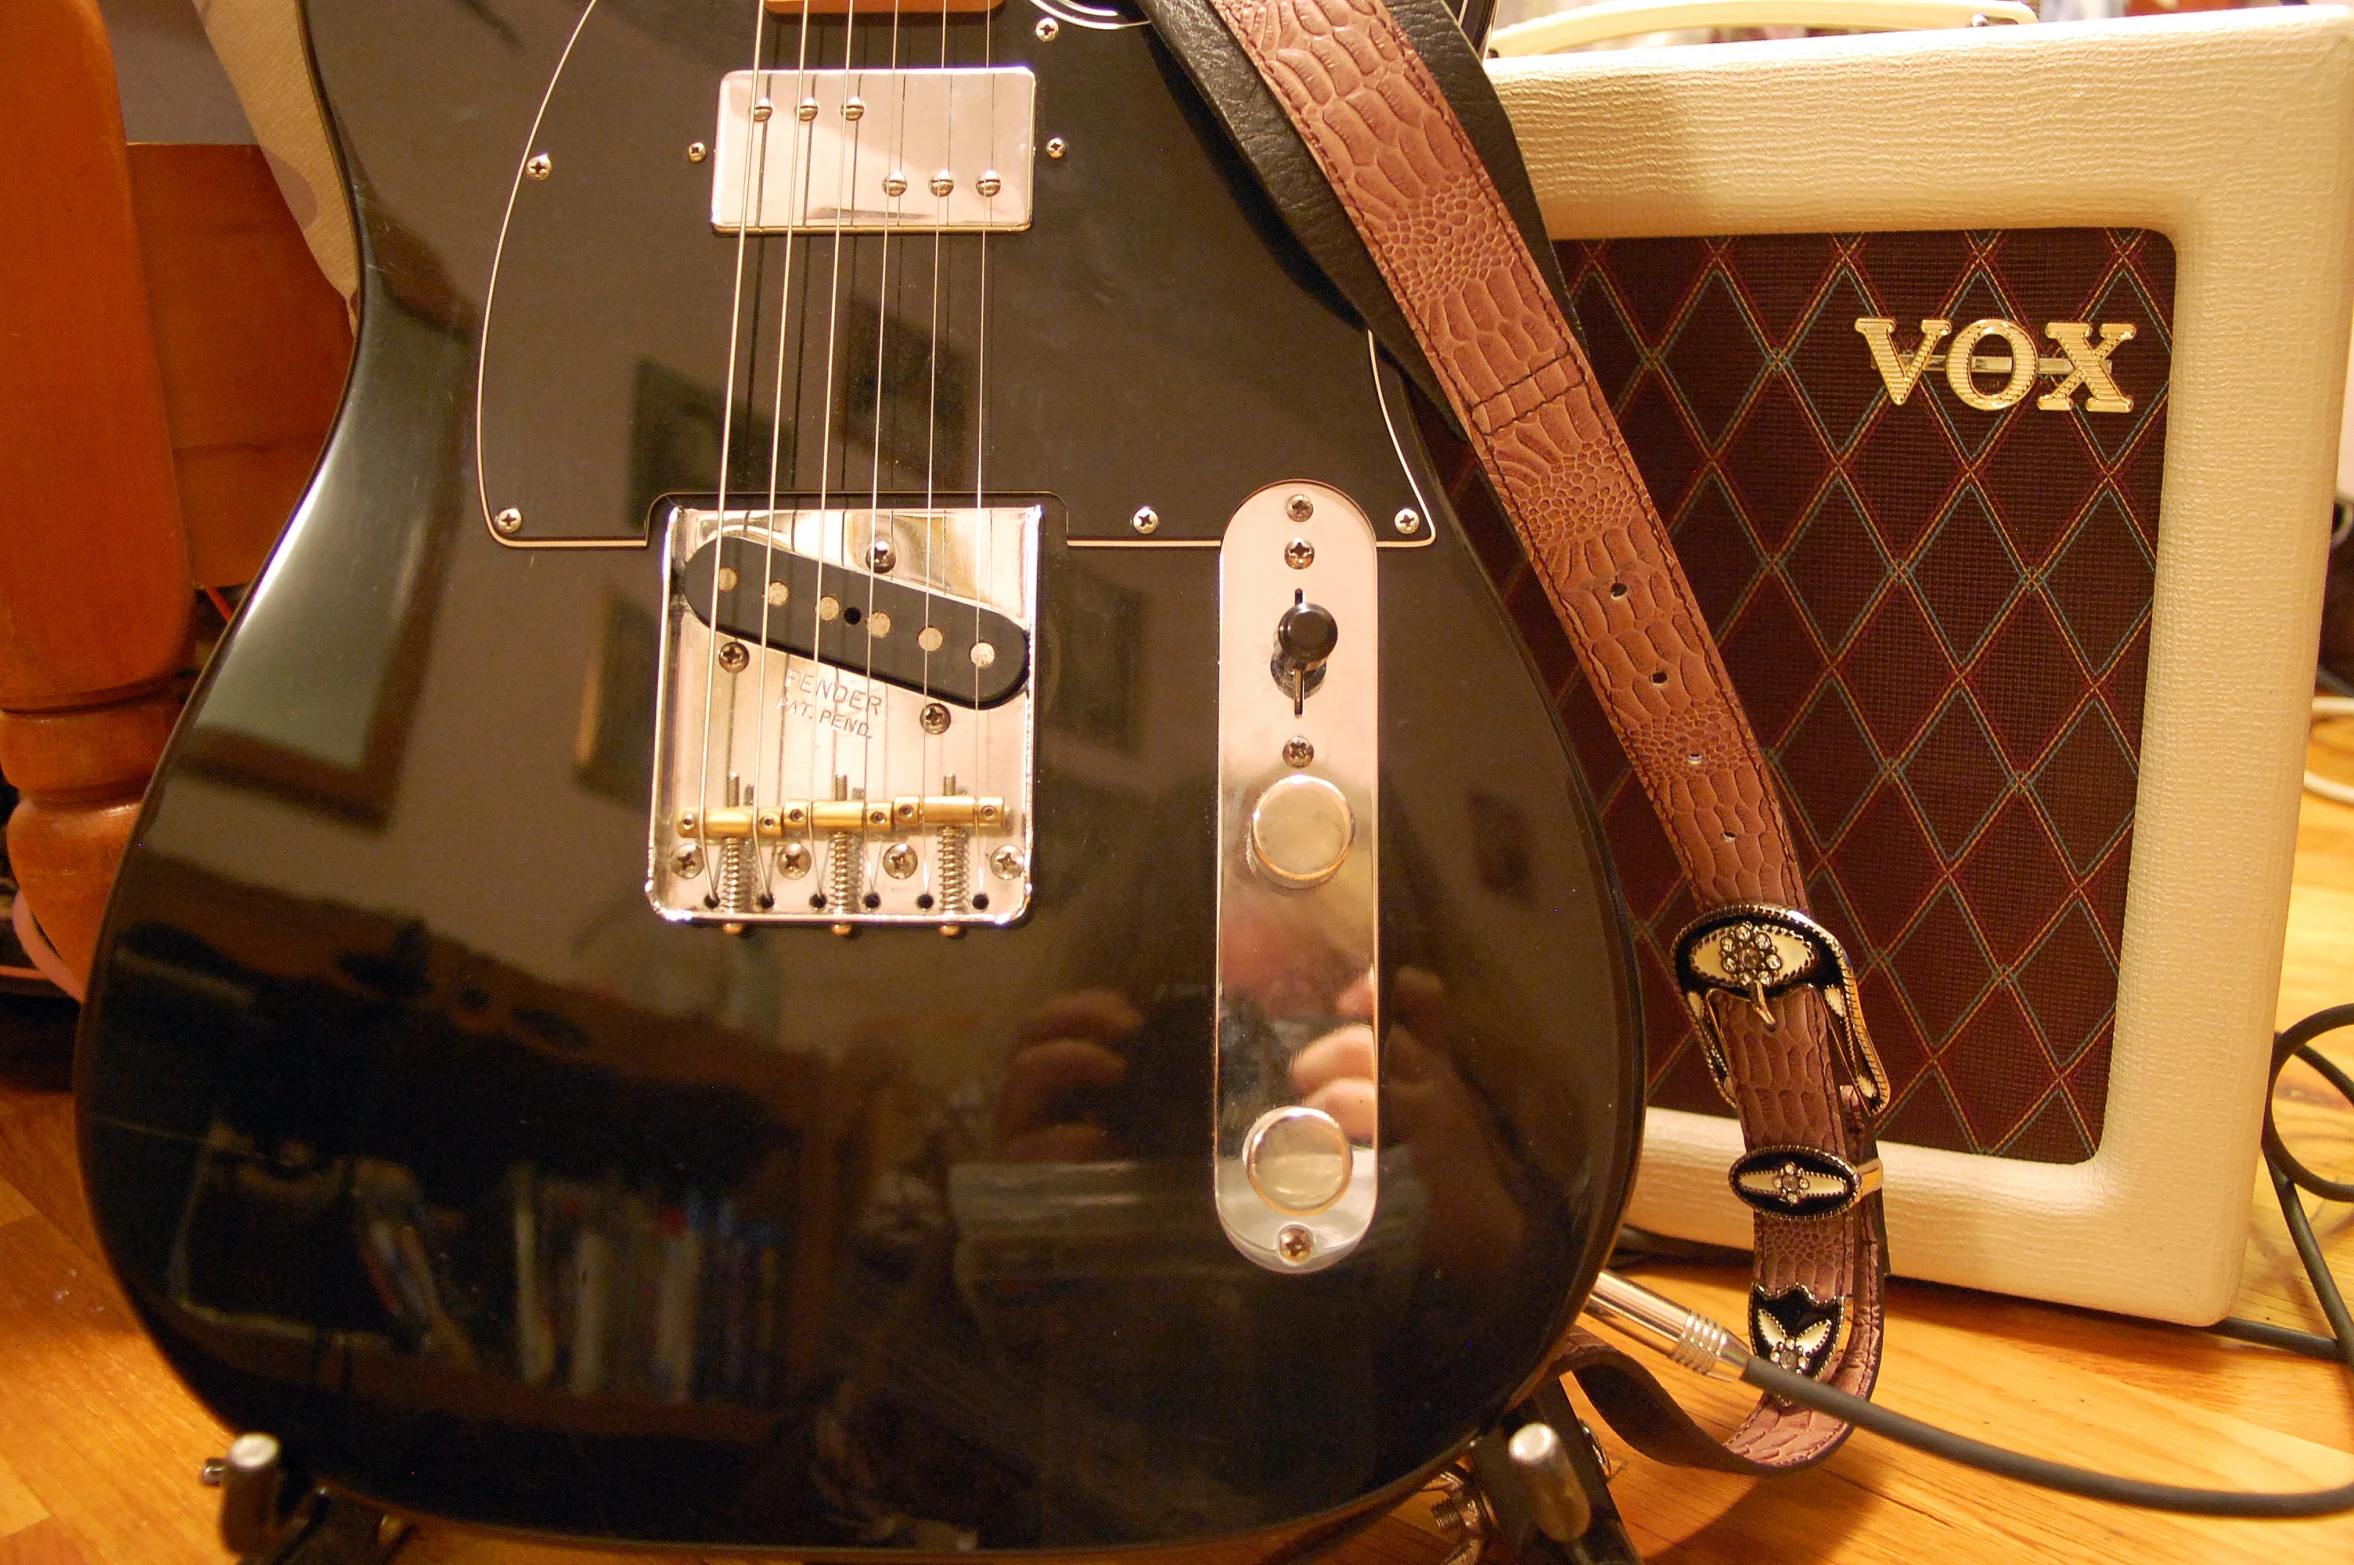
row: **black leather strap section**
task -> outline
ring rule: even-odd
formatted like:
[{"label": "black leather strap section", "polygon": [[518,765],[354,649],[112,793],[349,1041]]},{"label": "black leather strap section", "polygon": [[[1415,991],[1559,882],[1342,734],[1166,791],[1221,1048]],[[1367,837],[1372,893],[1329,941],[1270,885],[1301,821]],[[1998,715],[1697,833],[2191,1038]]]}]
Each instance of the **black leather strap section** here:
[{"label": "black leather strap section", "polygon": [[[1329,182],[1254,66],[1205,0],[1136,0],[1264,186],[1290,231],[1399,367],[1442,413],[1449,405],[1415,335]],[[1408,39],[1425,60],[1480,154],[1553,291],[1566,307],[1566,291],[1507,116],[1487,79],[1482,63],[1445,0],[1393,0],[1391,9]]]},{"label": "black leather strap section", "polygon": [[1572,1331],[1547,1375],[1573,1374],[1596,1410],[1619,1436],[1650,1458],[1667,1464],[1755,1476],[1770,1476],[1785,1470],[1738,1455],[1691,1418],[1641,1362],[1578,1327]]}]

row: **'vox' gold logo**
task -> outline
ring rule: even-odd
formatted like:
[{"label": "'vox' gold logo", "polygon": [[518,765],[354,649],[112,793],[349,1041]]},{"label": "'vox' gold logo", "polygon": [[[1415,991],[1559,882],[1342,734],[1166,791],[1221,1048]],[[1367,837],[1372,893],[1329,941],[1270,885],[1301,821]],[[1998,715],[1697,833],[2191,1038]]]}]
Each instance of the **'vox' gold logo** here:
[{"label": "'vox' gold logo", "polygon": [[[1909,358],[1900,357],[1894,345],[1894,319],[1866,317],[1854,321],[1894,404],[1903,406],[1928,368],[1942,364],[1949,389],[1965,406],[1996,412],[2023,401],[2039,376],[2063,376],[2055,386],[2035,399],[2038,410],[2069,411],[2079,388],[2087,392],[2083,407],[2088,413],[2130,412],[2134,402],[2116,386],[2108,363],[2115,348],[2136,336],[2132,323],[2100,323],[2097,345],[2088,322],[2048,322],[2043,331],[2061,351],[2061,356],[2041,357],[2033,338],[2021,324],[2000,317],[1976,320],[1952,335],[1942,355],[1938,350],[1953,326],[1947,319],[1922,319],[1919,340]],[[1979,351],[1991,337],[2008,353]],[[2004,378],[1994,390],[1985,389],[1996,375]]]}]

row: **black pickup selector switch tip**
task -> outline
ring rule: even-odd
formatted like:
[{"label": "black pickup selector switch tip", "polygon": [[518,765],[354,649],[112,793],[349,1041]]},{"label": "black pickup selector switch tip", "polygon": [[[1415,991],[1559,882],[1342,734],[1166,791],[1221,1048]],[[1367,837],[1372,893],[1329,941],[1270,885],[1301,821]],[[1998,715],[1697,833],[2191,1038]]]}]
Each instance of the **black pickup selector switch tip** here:
[{"label": "black pickup selector switch tip", "polygon": [[1293,700],[1295,715],[1303,708],[1305,699],[1323,684],[1325,665],[1337,645],[1340,630],[1332,612],[1320,605],[1306,601],[1302,593],[1279,618],[1275,633],[1276,649],[1269,668],[1278,687]]}]

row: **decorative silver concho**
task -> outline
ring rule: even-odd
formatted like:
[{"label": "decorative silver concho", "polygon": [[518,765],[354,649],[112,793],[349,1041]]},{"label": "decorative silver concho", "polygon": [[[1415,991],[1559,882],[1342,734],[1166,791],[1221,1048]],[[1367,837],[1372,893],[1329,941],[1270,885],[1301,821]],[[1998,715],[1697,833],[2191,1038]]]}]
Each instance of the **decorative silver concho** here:
[{"label": "decorative silver concho", "polygon": [[1819,1380],[1839,1341],[1846,1300],[1818,1301],[1805,1287],[1796,1287],[1771,1295],[1753,1286],[1749,1312],[1750,1337],[1755,1350],[1781,1368]]},{"label": "decorative silver concho", "polygon": [[1892,1088],[1864,1023],[1854,972],[1842,947],[1829,931],[1800,911],[1763,904],[1734,904],[1706,912],[1686,926],[1673,943],[1672,960],[1679,991],[1699,1033],[1706,1062],[1720,1093],[1736,1110],[1728,1053],[1717,1025],[1713,1002],[1721,995],[1750,1005],[1769,1029],[1779,1024],[1768,1001],[1803,985],[1818,990],[1833,1016],[1844,1075],[1842,1097],[1852,1094],[1851,1113],[1868,1126],[1885,1107]]},{"label": "decorative silver concho", "polygon": [[1768,1216],[1801,1219],[1839,1216],[1882,1187],[1882,1168],[1876,1157],[1857,1164],[1818,1149],[1789,1144],[1757,1148],[1733,1163],[1727,1177],[1733,1193],[1754,1210]]}]

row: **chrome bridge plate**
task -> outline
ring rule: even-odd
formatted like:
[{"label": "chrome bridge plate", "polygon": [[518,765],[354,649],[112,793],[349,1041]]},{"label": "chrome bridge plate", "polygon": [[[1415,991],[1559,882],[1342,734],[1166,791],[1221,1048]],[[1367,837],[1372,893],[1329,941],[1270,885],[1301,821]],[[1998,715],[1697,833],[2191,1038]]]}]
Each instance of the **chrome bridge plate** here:
[{"label": "chrome bridge plate", "polygon": [[1010,924],[1025,913],[1032,891],[1035,595],[1040,505],[1016,503],[970,508],[715,509],[682,502],[665,508],[666,593],[649,854],[648,898],[666,919],[742,924],[967,926]]},{"label": "chrome bridge plate", "polygon": [[1020,230],[1031,224],[1035,78],[1026,67],[876,70],[736,71],[723,78],[713,154],[712,223],[720,233],[943,231]]}]

